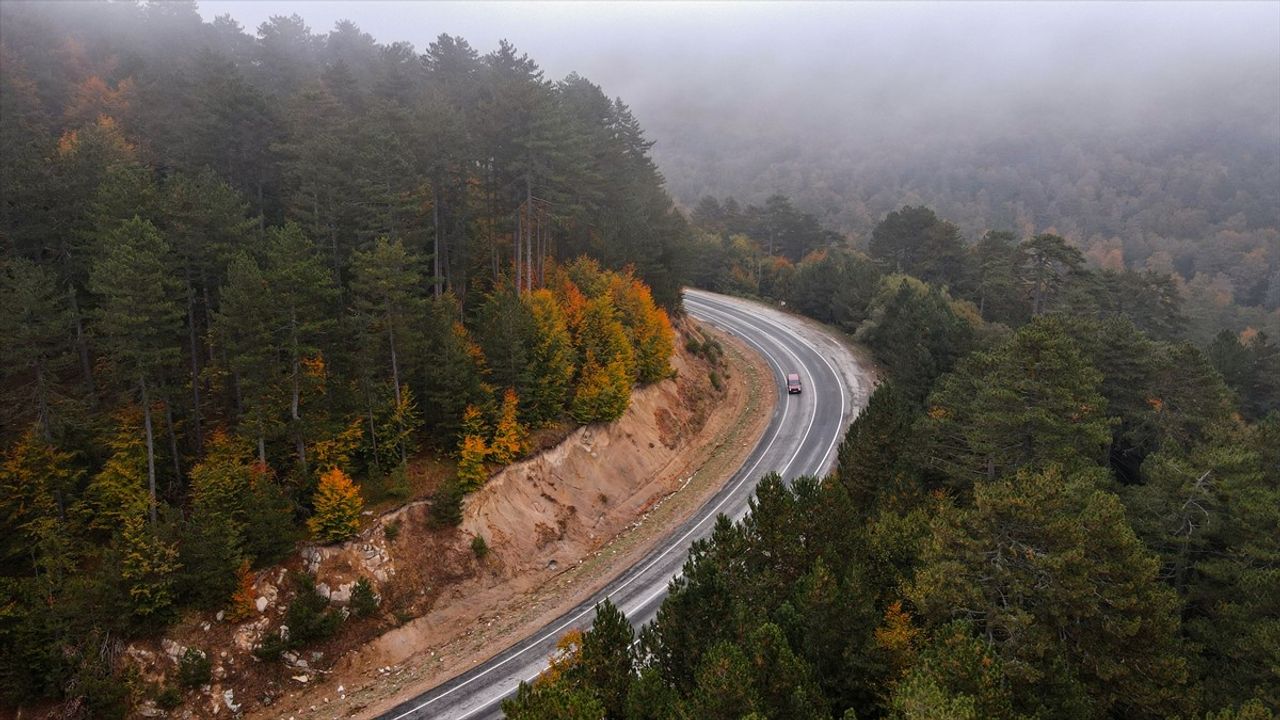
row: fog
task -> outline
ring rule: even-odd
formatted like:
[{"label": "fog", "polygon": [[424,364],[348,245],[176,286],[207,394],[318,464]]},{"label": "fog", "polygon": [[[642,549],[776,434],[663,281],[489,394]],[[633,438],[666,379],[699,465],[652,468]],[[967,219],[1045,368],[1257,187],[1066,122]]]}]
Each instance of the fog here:
[{"label": "fog", "polygon": [[1114,120],[1177,105],[1266,98],[1275,109],[1280,93],[1280,9],[1279,3],[874,3],[425,3],[233,2],[206,0],[199,7],[206,20],[227,12],[251,30],[271,15],[300,14],[316,32],[324,32],[340,19],[349,18],[381,42],[408,41],[420,50],[441,32],[461,35],[483,52],[505,37],[538,61],[552,79],[577,71],[631,103],[646,126],[663,127],[669,113],[710,123],[742,113],[764,113],[770,120],[817,126],[835,124],[873,130],[936,122],[942,113],[948,125],[1053,110]]}]

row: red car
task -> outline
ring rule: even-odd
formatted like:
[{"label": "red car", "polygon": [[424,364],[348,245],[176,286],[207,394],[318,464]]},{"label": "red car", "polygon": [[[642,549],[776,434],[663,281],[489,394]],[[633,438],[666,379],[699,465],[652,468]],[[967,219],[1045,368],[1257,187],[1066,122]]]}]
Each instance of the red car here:
[{"label": "red car", "polygon": [[802,390],[799,374],[793,373],[787,375],[787,388],[788,394],[800,394]]}]

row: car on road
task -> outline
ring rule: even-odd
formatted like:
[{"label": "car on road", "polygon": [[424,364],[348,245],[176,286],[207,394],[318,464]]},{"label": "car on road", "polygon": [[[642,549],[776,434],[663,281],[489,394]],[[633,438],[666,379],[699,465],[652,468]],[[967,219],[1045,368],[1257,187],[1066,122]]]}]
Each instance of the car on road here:
[{"label": "car on road", "polygon": [[791,373],[787,375],[787,388],[788,394],[800,394],[802,390],[800,379],[798,373]]}]

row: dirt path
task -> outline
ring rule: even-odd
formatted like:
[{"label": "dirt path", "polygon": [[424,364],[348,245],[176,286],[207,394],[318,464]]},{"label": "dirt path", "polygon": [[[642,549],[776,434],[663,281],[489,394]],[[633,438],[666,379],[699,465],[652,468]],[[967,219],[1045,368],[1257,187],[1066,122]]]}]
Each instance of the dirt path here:
[{"label": "dirt path", "polygon": [[[538,489],[540,467],[520,468],[510,478],[497,477],[469,502],[463,535],[483,533],[487,527],[515,525],[509,514],[533,514],[540,532],[559,517],[560,535],[544,542],[526,537],[491,538],[495,552],[478,576],[452,585],[433,604],[432,611],[345,653],[331,670],[304,688],[291,689],[270,706],[247,712],[249,718],[374,717],[402,700],[428,689],[482,661],[539,628],[581,602],[647,553],[669,530],[687,518],[725,483],[760,438],[778,396],[764,362],[736,339],[703,328],[723,344],[729,374],[720,397],[692,398],[703,443],[670,455],[653,481],[631,496],[608,499],[601,493],[599,507],[591,506],[586,487],[575,487],[562,476],[553,477],[555,488]],[[647,443],[627,432],[611,441],[619,445],[635,442],[636,447],[618,447],[609,455],[608,464],[625,463],[632,454],[680,447],[694,438],[679,436],[680,424],[673,421],[664,429],[660,404],[643,389],[632,402],[646,412],[653,401],[658,433]],[[689,376],[707,372],[706,364],[683,356],[676,360],[681,394],[711,392],[707,379]],[[605,438],[589,435],[562,444],[590,442],[600,444]],[[596,458],[596,446],[579,455]],[[564,458],[541,458],[529,463],[559,461]],[[593,528],[615,531],[597,536]],[[625,474],[625,468],[612,468],[616,474]]]}]

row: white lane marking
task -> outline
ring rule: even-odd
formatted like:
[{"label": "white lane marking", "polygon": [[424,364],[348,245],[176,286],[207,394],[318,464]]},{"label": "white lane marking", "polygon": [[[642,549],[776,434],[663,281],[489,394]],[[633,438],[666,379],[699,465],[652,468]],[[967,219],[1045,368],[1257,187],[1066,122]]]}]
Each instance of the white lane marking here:
[{"label": "white lane marking", "polygon": [[[734,486],[733,491],[726,495],[715,507],[713,511],[696,524],[678,540],[670,545],[644,568],[605,596],[612,597],[643,575],[662,559],[679,547],[700,527],[709,520],[718,516],[720,508],[736,495],[738,489],[750,478],[776,442],[784,422],[780,422],[773,434],[769,443],[748,472],[744,474]],[[474,676],[430,699],[396,716],[390,720],[401,720],[450,695],[477,680],[491,673],[521,655],[523,651],[514,653]],[[534,641],[533,647],[556,635],[594,610],[593,606],[567,620],[556,628]],[[781,365],[756,342],[746,337],[744,332],[742,339],[753,345],[781,371]],[[489,707],[487,703],[462,716],[457,720],[463,720]],[[789,408],[789,404],[784,408],[783,417],[784,421]],[[667,580],[662,585],[662,591],[666,590]],[[791,352],[779,343],[784,352]],[[730,319],[740,320],[729,315]],[[796,447],[797,454],[801,446]]]},{"label": "white lane marking", "polygon": [[[799,457],[798,450],[804,446],[813,428],[816,419],[818,403],[816,396],[811,405],[811,414],[805,431],[797,447],[797,453],[793,454],[786,465],[778,473],[785,479],[790,468]],[[812,376],[805,364],[801,362],[798,356],[782,343],[778,344],[794,363],[793,367],[797,367],[805,373],[811,391],[817,391]],[[717,309],[707,307],[704,299],[702,311],[723,318],[735,319],[735,315],[728,309],[723,308]],[[746,313],[749,317],[761,319],[768,323],[767,319],[754,314]],[[695,298],[694,306],[699,305],[699,299]],[[793,333],[787,331],[783,333],[795,337]],[[786,372],[782,372],[784,382]]]},{"label": "white lane marking", "polygon": [[[740,306],[736,306],[732,302],[721,304],[729,308],[722,312],[731,312],[735,310],[750,317],[761,320],[775,328],[781,330],[792,337],[815,353],[824,363],[835,378],[841,390],[840,395],[841,400],[840,423],[844,426],[844,417],[846,405],[845,386],[842,376],[819,349],[802,336],[787,327],[760,313],[752,312]],[[844,431],[843,426],[841,433],[834,437],[823,458],[818,472],[824,472],[827,464],[827,459],[835,449]],[[693,291],[695,301],[700,300],[706,301],[706,299],[698,297],[699,291]]]}]

